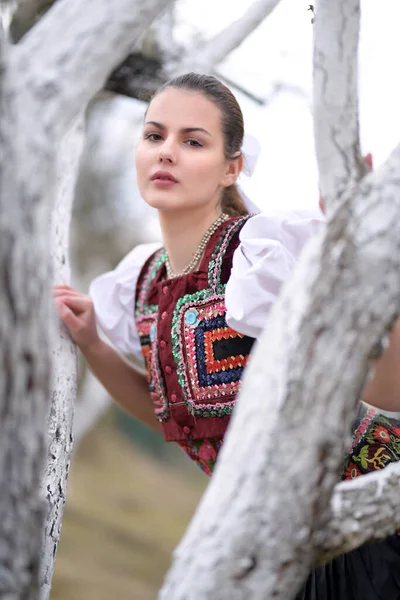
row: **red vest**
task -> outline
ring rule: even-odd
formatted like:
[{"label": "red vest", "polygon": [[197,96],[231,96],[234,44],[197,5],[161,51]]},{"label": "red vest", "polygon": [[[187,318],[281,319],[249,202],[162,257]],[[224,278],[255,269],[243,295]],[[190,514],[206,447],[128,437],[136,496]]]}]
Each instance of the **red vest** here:
[{"label": "red vest", "polygon": [[227,326],[225,318],[226,312],[224,300],[226,283],[230,275],[233,254],[239,243],[239,233],[248,217],[230,218],[221,225],[210,239],[197,271],[171,279],[166,279],[165,253],[162,249],[153,254],[145,264],[139,277],[136,294],[135,319],[147,368],[149,387],[156,415],[161,423],[164,436],[167,441],[193,440],[223,436],[228,424],[240,383],[240,379],[254,339],[239,333]]}]

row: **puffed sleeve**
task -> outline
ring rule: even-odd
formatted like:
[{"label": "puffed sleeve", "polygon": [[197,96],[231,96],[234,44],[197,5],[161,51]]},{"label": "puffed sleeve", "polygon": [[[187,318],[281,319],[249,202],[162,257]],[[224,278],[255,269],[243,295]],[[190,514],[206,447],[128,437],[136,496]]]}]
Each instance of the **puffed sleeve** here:
[{"label": "puffed sleeve", "polygon": [[129,253],[123,259],[114,270],[100,275],[91,282],[89,292],[94,304],[97,322],[101,329],[117,349],[123,353],[135,355],[138,359],[142,357],[140,342],[135,323],[134,312],[134,305],[137,281],[141,270],[145,262],[156,250],[160,248],[160,244],[144,244],[136,247]]},{"label": "puffed sleeve", "polygon": [[309,211],[280,211],[261,213],[250,218],[243,227],[240,233],[240,243],[233,256],[232,271],[226,287],[225,299],[227,311],[226,319],[229,326],[243,334],[257,338],[264,328],[269,310],[276,298],[282,285],[289,275],[307,240],[323,226],[324,217],[319,210]]}]

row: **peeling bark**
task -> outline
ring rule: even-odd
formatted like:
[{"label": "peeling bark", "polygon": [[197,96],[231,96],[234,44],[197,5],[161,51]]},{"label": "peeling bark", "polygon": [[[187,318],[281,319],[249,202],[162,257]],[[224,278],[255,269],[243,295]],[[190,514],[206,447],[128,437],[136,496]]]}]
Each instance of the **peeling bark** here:
[{"label": "peeling bark", "polygon": [[[46,520],[44,530],[41,561],[40,586],[39,600],[45,600],[49,598],[56,554],[61,528],[63,511],[66,500],[66,494],[73,440],[72,434],[74,406],[77,390],[77,351],[68,334],[62,329],[53,344],[53,363],[51,401],[49,420],[49,431],[48,450],[43,489],[47,502]],[[59,159],[57,167],[59,184],[57,196],[52,216],[52,245],[54,281],[58,282],[70,283],[70,270],[68,253],[71,212],[79,160],[83,144],[83,127],[82,118],[79,118],[71,130],[65,137],[58,153]]]},{"label": "peeling bark", "polygon": [[348,552],[368,542],[379,540],[393,534],[395,524],[400,524],[400,509],[399,500],[400,478],[400,463],[387,466],[382,472],[368,474],[350,481],[345,481],[336,485],[331,503],[332,515],[327,527],[319,556],[319,563],[328,562],[331,557]]}]

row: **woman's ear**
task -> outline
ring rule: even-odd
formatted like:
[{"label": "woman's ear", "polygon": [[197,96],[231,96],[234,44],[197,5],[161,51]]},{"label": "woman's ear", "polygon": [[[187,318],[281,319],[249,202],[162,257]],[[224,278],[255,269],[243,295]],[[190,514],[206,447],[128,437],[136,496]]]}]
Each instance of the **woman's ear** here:
[{"label": "woman's ear", "polygon": [[224,176],[223,187],[228,187],[234,184],[239,176],[243,168],[244,161],[242,153],[237,157],[229,160],[227,165],[227,169]]}]

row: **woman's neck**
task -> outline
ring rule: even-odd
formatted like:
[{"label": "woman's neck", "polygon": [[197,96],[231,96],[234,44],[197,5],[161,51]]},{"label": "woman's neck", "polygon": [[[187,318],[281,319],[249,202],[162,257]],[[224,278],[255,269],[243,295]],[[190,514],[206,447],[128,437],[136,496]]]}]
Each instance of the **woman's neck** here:
[{"label": "woman's neck", "polygon": [[174,212],[167,212],[159,211],[159,218],[164,246],[168,255],[172,270],[176,273],[182,272],[190,262],[199,246],[204,235],[208,229],[218,218],[221,214],[220,209],[206,209],[202,208],[200,211],[193,210]]}]

